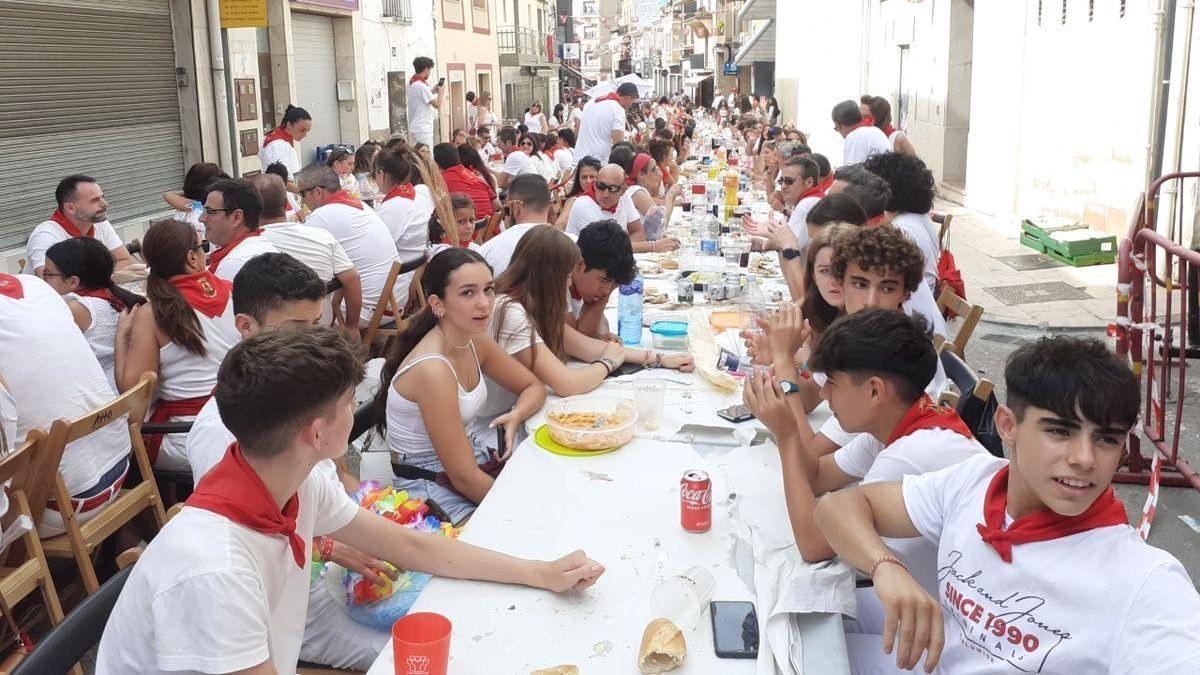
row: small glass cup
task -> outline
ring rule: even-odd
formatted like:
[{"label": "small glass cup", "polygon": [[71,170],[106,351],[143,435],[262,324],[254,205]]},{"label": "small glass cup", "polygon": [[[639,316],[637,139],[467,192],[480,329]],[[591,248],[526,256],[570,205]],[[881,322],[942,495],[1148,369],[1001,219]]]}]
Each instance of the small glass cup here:
[{"label": "small glass cup", "polygon": [[666,381],[650,378],[642,378],[634,381],[633,385],[635,402],[638,409],[638,423],[643,431],[651,432],[659,429],[662,424],[665,402]]}]

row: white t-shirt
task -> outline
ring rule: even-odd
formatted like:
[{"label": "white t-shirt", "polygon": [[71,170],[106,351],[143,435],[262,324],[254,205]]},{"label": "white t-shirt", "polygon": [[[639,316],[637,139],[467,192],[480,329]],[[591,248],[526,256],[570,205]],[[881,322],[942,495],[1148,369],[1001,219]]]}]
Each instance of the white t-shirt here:
[{"label": "white t-shirt", "polygon": [[[487,335],[493,338],[501,349],[510,356],[544,341],[534,329],[523,305],[507,296],[502,296],[497,299],[487,331]],[[487,391],[486,399],[482,408],[472,421],[469,431],[472,436],[486,430],[495,418],[509,411],[515,406],[518,396],[490,378],[485,376],[483,380]],[[503,313],[502,324],[497,325],[496,319]]]},{"label": "white t-shirt", "polygon": [[527,154],[519,150],[514,150],[505,157],[504,164],[501,171],[511,177],[515,177],[527,173],[537,173],[538,171],[531,159]]},{"label": "white t-shirt", "polygon": [[[416,185],[414,189],[414,198],[410,200],[402,197],[394,197],[383,202],[377,207],[377,211],[394,241],[395,248],[400,262],[407,262],[425,254],[428,240],[429,220],[435,208],[427,185]],[[397,277],[395,291],[398,304],[402,304],[407,300],[409,289],[416,272],[410,272]]]},{"label": "white t-shirt", "polygon": [[551,185],[556,183],[559,175],[559,169],[556,160],[542,152],[529,158],[536,171]]},{"label": "white t-shirt", "polygon": [[899,230],[918,246],[924,258],[923,276],[925,284],[932,293],[936,289],[937,277],[937,266],[941,251],[938,242],[938,232],[937,227],[927,214],[907,213],[901,213],[894,216],[891,223],[894,227]]},{"label": "white t-shirt", "polygon": [[[839,448],[833,455],[834,461],[843,472],[861,479],[861,484],[884,482],[898,482],[908,475],[918,475],[939,470],[979,454],[987,454],[986,449],[973,438],[967,438],[955,432],[943,429],[923,429],[898,439],[886,447],[870,434],[859,434],[858,439]],[[885,538],[885,542],[905,561],[914,577],[931,593],[937,592],[936,546],[921,538],[903,539]]]},{"label": "white t-shirt", "polygon": [[[17,438],[18,432],[17,409],[16,403],[2,382],[0,382],[0,453],[6,455],[18,447]],[[0,516],[6,515],[9,504],[6,491],[0,488]]]},{"label": "white t-shirt", "polygon": [[807,226],[807,216],[813,207],[821,198],[819,197],[806,197],[798,202],[794,207],[789,217],[788,224],[799,242],[799,250],[805,252],[810,241]]},{"label": "white t-shirt", "polygon": [[250,668],[269,659],[278,673],[295,673],[304,633],[310,575],[311,538],[329,534],[346,526],[360,509],[343,491],[313,471],[300,487],[296,532],[306,546],[305,567],[297,567],[286,537],[259,533],[210,511],[186,506],[148,545],[128,580],[107,623],[97,657],[97,674],[185,672],[222,673]]},{"label": "white t-shirt", "polygon": [[493,277],[498,278],[508,267],[517,245],[523,236],[530,230],[542,224],[536,223],[522,223],[506,229],[480,246],[479,252],[493,269]]},{"label": "white t-shirt", "polygon": [[560,172],[572,169],[576,165],[574,152],[573,148],[561,147],[554,150],[553,157],[555,162]]},{"label": "white t-shirt", "polygon": [[844,138],[843,153],[843,165],[860,163],[872,156],[892,151],[892,145],[883,131],[872,125],[855,128]]},{"label": "white t-shirt", "polygon": [[408,124],[410,132],[432,132],[433,126],[433,107],[429,104],[437,98],[428,83],[423,80],[413,80],[407,87],[407,104]]},{"label": "white t-shirt", "polygon": [[569,214],[566,229],[567,233],[577,236],[582,229],[588,225],[599,220],[612,219],[628,231],[629,224],[640,219],[640,215],[633,203],[628,190],[622,195],[614,212],[604,211],[591,197],[581,194],[575,198]]},{"label": "white t-shirt", "polygon": [[262,237],[270,241],[279,251],[290,255],[313,270],[322,281],[327,283],[337,275],[352,269],[354,265],[339,242],[327,230],[307,224],[287,221],[262,226],[263,232]]},{"label": "white t-shirt", "polygon": [[1098,528],[1052,540],[1014,545],[1011,564],[1003,562],[991,546],[983,542],[975,526],[983,521],[983,504],[988,484],[1008,460],[982,455],[937,472],[905,476],[903,483],[904,506],[917,531],[936,545],[940,584],[936,596],[943,608],[946,641],[937,672],[970,675],[989,673],[1052,673],[1175,674],[1200,672],[1200,597],[1182,565],[1169,553],[1145,544],[1127,524]]},{"label": "white t-shirt", "polygon": [[524,118],[524,122],[529,132],[540,133],[544,130],[541,121],[541,116],[530,113],[525,113]]},{"label": "white t-shirt", "polygon": [[378,303],[393,262],[397,259],[394,242],[386,226],[374,210],[366,207],[360,209],[347,204],[334,203],[321,206],[309,215],[304,223],[327,230],[340,243],[359,274],[362,288],[362,312],[359,326],[364,327],[369,323],[372,312]]},{"label": "white t-shirt", "polygon": [[[14,278],[21,284],[24,296],[19,301],[0,293],[0,371],[17,406],[17,431],[15,443],[20,444],[32,428],[48,429],[53,421],[61,418],[74,419],[107,405],[116,397],[95,355],[76,324],[64,299],[45,282],[31,275],[19,275]],[[95,485],[106,471],[131,452],[128,426],[118,420],[85,437],[67,444],[59,468],[69,493],[77,494]]]},{"label": "white t-shirt", "polygon": [[581,159],[585,157],[595,157],[603,164],[608,162],[613,143],[611,134],[616,131],[624,131],[626,127],[626,111],[616,100],[606,100],[604,101],[591,101],[585,105],[576,145],[576,154]]},{"label": "white t-shirt", "polygon": [[280,138],[272,141],[259,150],[258,157],[264,171],[273,163],[280,162],[287,168],[289,175],[289,180],[295,180],[297,173],[302,169],[297,152],[293,144],[285,139]]},{"label": "white t-shirt", "polygon": [[[919,284],[916,290],[902,306],[903,310],[911,316],[919,316],[923,317],[934,335],[939,335],[948,340],[949,334],[944,318],[938,310],[936,302],[930,289],[926,284]],[[941,368],[940,359],[938,373],[944,380],[944,373]]]},{"label": "white t-shirt", "polygon": [[265,253],[275,253],[279,251],[269,238],[264,234],[246,238],[236,245],[221,261],[214,272],[217,277],[232,282],[235,276],[250,259]]},{"label": "white t-shirt", "polygon": [[[46,220],[39,224],[30,234],[27,243],[27,256],[30,272],[45,266],[45,251],[53,245],[72,237],[58,223],[52,220]],[[125,245],[108,220],[95,224],[93,236],[103,244],[110,252]]]}]

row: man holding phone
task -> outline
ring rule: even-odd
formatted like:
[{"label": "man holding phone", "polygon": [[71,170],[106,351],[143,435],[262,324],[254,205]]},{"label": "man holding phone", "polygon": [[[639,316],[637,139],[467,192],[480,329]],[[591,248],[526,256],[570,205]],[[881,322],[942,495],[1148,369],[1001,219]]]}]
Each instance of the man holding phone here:
[{"label": "man holding phone", "polygon": [[425,56],[417,56],[413,62],[414,74],[411,78],[407,88],[407,108],[410,144],[422,142],[431,147],[433,146],[433,109],[440,108],[440,95],[444,79],[440,79],[436,85],[431,87],[428,82],[434,63],[433,59]]}]

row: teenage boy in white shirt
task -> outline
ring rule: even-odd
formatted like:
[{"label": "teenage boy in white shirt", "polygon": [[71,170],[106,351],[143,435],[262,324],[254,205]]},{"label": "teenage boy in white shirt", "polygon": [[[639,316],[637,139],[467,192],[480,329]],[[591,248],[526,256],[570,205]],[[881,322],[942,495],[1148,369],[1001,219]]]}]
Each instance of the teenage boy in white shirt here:
[{"label": "teenage boy in white shirt", "polygon": [[516,129],[507,126],[500,129],[497,135],[501,150],[505,156],[503,167],[496,175],[496,180],[498,188],[506,188],[517,176],[536,172],[529,155],[518,148],[518,133]]},{"label": "teenage boy in white shirt", "polygon": [[[886,672],[893,661],[901,669],[917,667],[924,652],[925,672],[965,673],[1200,673],[1200,597],[1181,564],[1172,555],[1145,544],[1127,523],[1124,506],[1115,497],[1110,485],[1140,411],[1139,382],[1126,365],[1093,339],[1058,336],[1018,348],[1006,365],[1007,402],[995,413],[995,424],[1012,460],[981,456],[941,471],[827,495],[815,508],[816,522],[840,558],[870,574],[886,613],[883,635],[848,643],[851,660],[861,672]],[[918,584],[882,538],[922,536],[938,545],[939,587],[934,595]]]},{"label": "teenage boy in white shirt", "polygon": [[[810,562],[829,559],[834,553],[813,522],[812,511],[816,497],[856,482],[900,481],[906,475],[932,472],[986,452],[953,408],[938,406],[923,389],[935,374],[938,357],[921,320],[893,310],[869,309],[838,319],[823,333],[808,362],[841,429],[861,437],[829,454],[815,455],[798,432],[797,416],[785,398],[800,391],[798,381],[758,377],[748,380],[744,392],[746,406],[774,433],[782,461],[784,490],[793,529],[801,557]],[[894,542],[895,548],[916,577],[932,593],[937,587],[934,546],[918,538]],[[784,334],[801,320],[798,309],[787,304],[771,318],[773,334]],[[882,614],[868,599],[859,603],[859,629],[881,632]]]},{"label": "teenage boy in white shirt", "polygon": [[332,482],[312,473],[317,463],[343,455],[353,421],[354,391],[364,372],[357,355],[334,330],[319,327],[285,326],[251,337],[228,352],[214,393],[222,419],[238,440],[204,478],[183,509],[147,546],[113,609],[99,647],[96,673],[161,673],[184,670],[212,673],[240,672],[267,675],[295,672],[304,630],[313,536],[328,535],[403,569],[453,577],[518,583],[560,592],[591,586],[604,569],[579,551],[553,562],[524,560],[451,539],[400,527],[358,506]]},{"label": "teenage boy in white shirt", "polygon": [[[326,286],[309,267],[287,254],[262,254],[249,261],[234,279],[233,300],[237,328],[243,339],[291,323],[314,325],[321,320]],[[387,642],[388,633],[354,621],[343,606],[335,601],[320,579],[309,585],[309,602],[300,656],[304,661],[324,664],[337,668],[368,669]],[[221,460],[230,444],[236,440],[222,421],[215,398],[211,398],[197,415],[187,439],[187,452],[195,486]],[[314,549],[328,552],[329,561],[382,582],[384,566],[377,560],[343,543],[330,539],[326,548],[314,541]],[[351,492],[358,488],[360,482],[347,471],[342,458],[320,461],[313,471],[328,479],[339,489]]]}]

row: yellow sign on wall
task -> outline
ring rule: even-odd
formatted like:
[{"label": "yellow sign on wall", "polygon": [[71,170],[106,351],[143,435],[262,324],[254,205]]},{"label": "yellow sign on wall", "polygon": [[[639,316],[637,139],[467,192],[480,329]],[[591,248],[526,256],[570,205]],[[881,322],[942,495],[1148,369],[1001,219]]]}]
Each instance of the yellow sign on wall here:
[{"label": "yellow sign on wall", "polygon": [[220,19],[222,28],[267,27],[268,23],[267,16],[267,0],[220,0]]}]

